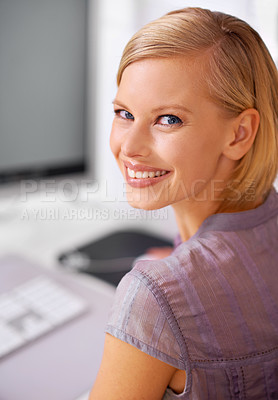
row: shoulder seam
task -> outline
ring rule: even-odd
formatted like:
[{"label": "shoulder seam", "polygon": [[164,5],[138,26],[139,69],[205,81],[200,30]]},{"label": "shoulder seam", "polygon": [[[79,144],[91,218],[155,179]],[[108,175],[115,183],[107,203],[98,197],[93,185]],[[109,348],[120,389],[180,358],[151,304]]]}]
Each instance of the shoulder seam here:
[{"label": "shoulder seam", "polygon": [[[118,332],[127,337],[130,338],[130,341],[128,341],[129,344],[140,343],[148,348],[153,350],[155,352],[162,354],[167,358],[174,364],[176,363],[181,364],[182,362],[182,360],[181,359],[177,359],[171,356],[170,356],[162,351],[158,350],[154,347],[150,345],[143,342],[139,339],[130,334],[125,332],[125,331],[118,328],[116,328],[112,325],[108,324],[106,328],[105,332],[112,334],[115,332]],[[141,349],[141,345],[140,347],[140,350],[145,351]],[[145,352],[148,354],[150,353]],[[165,362],[167,361],[162,360]]]},{"label": "shoulder seam", "polygon": [[[166,319],[169,324],[174,335],[178,343],[183,357],[186,362],[184,362],[184,367],[186,371],[187,375],[187,388],[189,391],[191,372],[191,360],[188,351],[185,339],[182,333],[181,329],[175,316],[170,305],[165,297],[164,293],[161,290],[151,277],[145,272],[139,271],[133,268],[129,273],[137,278],[151,291],[164,314]],[[167,308],[171,316],[171,318],[168,317],[165,308]]]}]

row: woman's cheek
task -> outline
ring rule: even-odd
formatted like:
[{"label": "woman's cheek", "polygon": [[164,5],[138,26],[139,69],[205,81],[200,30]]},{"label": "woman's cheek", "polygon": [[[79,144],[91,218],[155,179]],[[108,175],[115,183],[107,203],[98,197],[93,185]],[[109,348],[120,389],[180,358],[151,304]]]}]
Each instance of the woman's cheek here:
[{"label": "woman's cheek", "polygon": [[111,131],[110,138],[110,148],[114,156],[117,157],[120,151],[121,147],[120,136],[117,131],[113,126]]}]

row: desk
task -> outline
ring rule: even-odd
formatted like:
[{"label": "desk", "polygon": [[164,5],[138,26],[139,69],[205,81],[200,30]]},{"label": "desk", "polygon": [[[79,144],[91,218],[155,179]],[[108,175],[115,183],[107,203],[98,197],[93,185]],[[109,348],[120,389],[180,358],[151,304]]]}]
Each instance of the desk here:
[{"label": "desk", "polygon": [[[58,255],[67,250],[73,248],[100,237],[114,230],[121,228],[138,228],[143,226],[154,233],[161,232],[161,224],[165,224],[165,219],[139,219],[127,218],[135,214],[129,213],[127,208],[120,214],[117,208],[97,202],[90,205],[71,202],[56,201],[51,203],[41,201],[37,195],[27,202],[17,201],[10,203],[8,201],[0,203],[0,256],[10,253],[26,257],[47,269],[62,269],[57,260]],[[94,292],[103,294],[111,303],[115,291],[114,287],[104,282],[90,276],[77,274],[64,271],[65,274],[74,275],[74,279]],[[92,385],[97,372],[100,360],[98,358],[92,377]],[[97,345],[101,355],[103,346],[103,341]],[[85,400],[88,394],[85,394],[77,400]],[[108,314],[107,301],[103,312]],[[105,306],[99,303],[98,308]],[[104,330],[104,324],[100,329]]]}]

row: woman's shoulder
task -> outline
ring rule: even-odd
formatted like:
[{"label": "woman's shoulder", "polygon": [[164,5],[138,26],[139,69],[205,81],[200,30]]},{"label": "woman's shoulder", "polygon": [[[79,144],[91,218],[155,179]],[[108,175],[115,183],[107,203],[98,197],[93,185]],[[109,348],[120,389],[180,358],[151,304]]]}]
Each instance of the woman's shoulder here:
[{"label": "woman's shoulder", "polygon": [[[170,284],[173,280],[180,281],[181,276],[188,279],[194,279],[195,274],[200,267],[208,271],[225,264],[229,264],[233,262],[232,253],[225,233],[224,235],[220,232],[209,232],[200,237],[195,238],[186,242],[180,243],[173,251],[171,255],[162,259],[148,260],[141,260],[136,263],[130,272],[130,274],[145,282],[147,285],[154,284],[163,288]],[[226,258],[229,251],[230,257]]]},{"label": "woman's shoulder", "polygon": [[[176,317],[184,319],[184,310],[186,309],[188,318],[196,316],[197,309],[203,314],[217,320],[218,316],[223,314],[223,305],[227,312],[235,314],[238,307],[245,310],[249,301],[257,303],[257,310],[261,308],[264,322],[270,321],[267,314],[263,312],[264,304],[275,304],[274,309],[278,308],[278,298],[277,293],[278,277],[276,273],[278,259],[277,248],[277,238],[271,229],[268,233],[266,226],[261,225],[249,232],[243,230],[237,231],[217,231],[205,232],[201,235],[179,245],[170,256],[160,260],[141,261],[136,264],[130,273],[139,280],[155,294],[156,298],[163,298],[175,313]],[[247,311],[245,317],[249,320],[250,316]]]},{"label": "woman's shoulder", "polygon": [[200,267],[209,278],[217,271],[227,272],[232,268],[233,270],[255,265],[260,269],[267,263],[271,265],[278,262],[278,254],[276,250],[278,235],[278,226],[277,222],[278,210],[278,193],[273,189],[264,203],[256,209],[242,212],[217,214],[211,216],[205,220],[195,235],[186,242],[182,242],[176,237],[175,242],[176,246],[171,255],[163,259],[157,260],[146,260],[136,263],[131,273],[146,282],[155,282],[159,285],[165,287],[165,282],[171,282],[181,275],[189,279],[198,280],[195,275],[200,276]]},{"label": "woman's shoulder", "polygon": [[[267,246],[258,242],[250,249],[250,243],[246,244],[237,233],[210,232],[189,242],[181,244],[170,256],[162,260],[139,262],[131,272],[146,285],[151,289],[163,309],[167,311],[168,320],[173,317],[177,323],[182,334],[191,358],[196,360],[214,358],[225,355],[227,359],[232,356],[240,356],[257,352],[265,348],[274,348],[277,344],[277,336],[276,331],[278,324],[278,299],[277,292],[278,278],[275,272],[277,268],[277,254],[267,251]],[[254,320],[258,321],[257,325],[252,324]],[[267,344],[261,338],[267,338]]]}]

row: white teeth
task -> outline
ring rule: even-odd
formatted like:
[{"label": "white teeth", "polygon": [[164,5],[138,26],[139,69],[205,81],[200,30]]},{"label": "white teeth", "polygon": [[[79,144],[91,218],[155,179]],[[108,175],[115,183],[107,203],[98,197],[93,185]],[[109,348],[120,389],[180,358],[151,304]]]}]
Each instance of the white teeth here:
[{"label": "white teeth", "polygon": [[154,171],[135,171],[129,168],[127,168],[127,172],[129,177],[133,178],[142,179],[142,178],[144,179],[157,177],[165,175],[167,173],[165,170],[159,171],[154,172]]},{"label": "white teeth", "polygon": [[129,177],[134,178],[135,178],[135,171],[128,168],[127,169],[127,170]]}]

